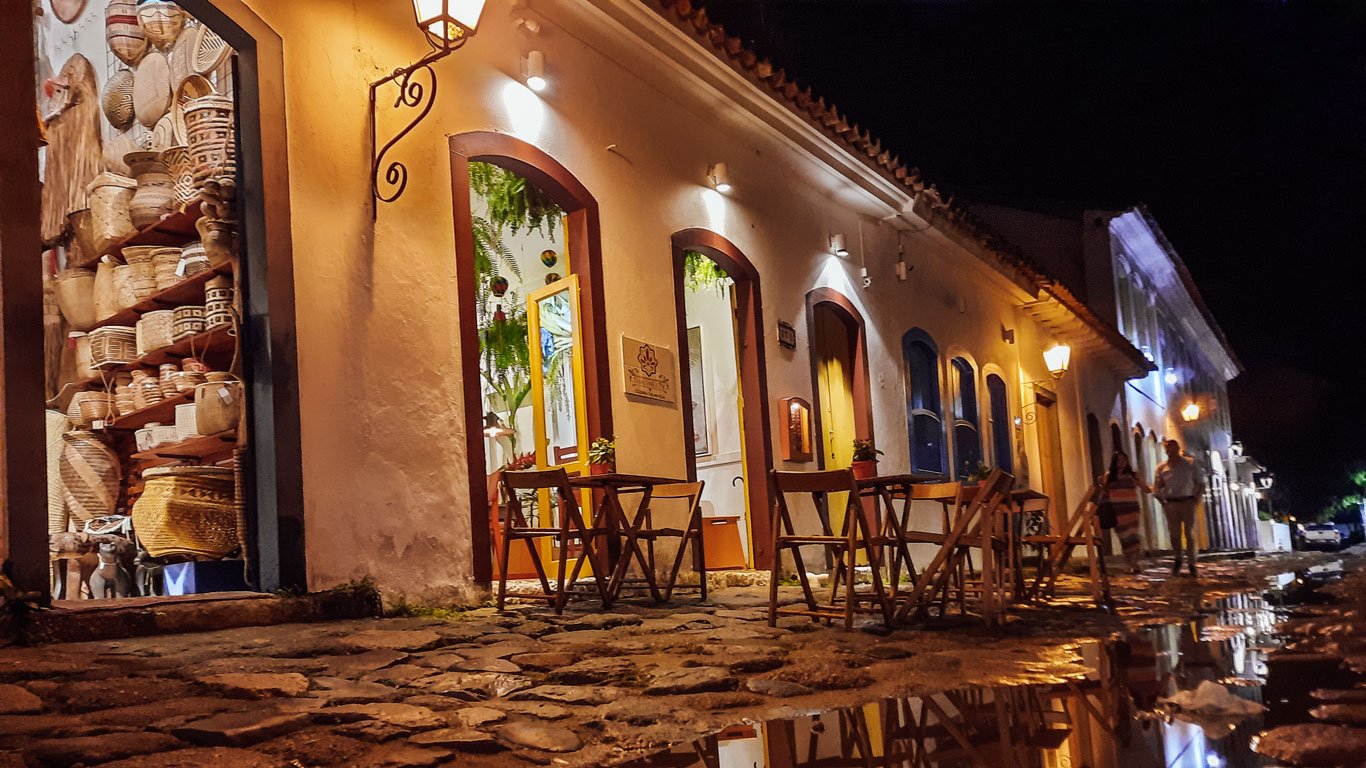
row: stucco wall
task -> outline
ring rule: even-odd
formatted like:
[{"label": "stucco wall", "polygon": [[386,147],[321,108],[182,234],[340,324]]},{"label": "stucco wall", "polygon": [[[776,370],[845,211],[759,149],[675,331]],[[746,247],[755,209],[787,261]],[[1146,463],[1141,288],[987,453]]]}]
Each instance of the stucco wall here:
[{"label": "stucco wall", "polygon": [[[447,135],[476,130],[504,131],[534,144],[564,164],[595,195],[601,210],[603,279],[620,470],[679,476],[686,470],[680,407],[628,401],[621,392],[619,337],[623,333],[667,347],[676,346],[669,235],[688,226],[710,228],[740,246],[761,272],[770,410],[786,395],[812,396],[804,295],[816,286],[834,287],[849,297],[869,321],[868,346],[876,439],[887,467],[906,467],[907,453],[900,337],[911,326],[930,332],[946,356],[964,351],[980,369],[998,365],[1011,389],[1012,415],[1020,413],[1020,382],[1048,378],[1039,351],[1052,340],[1017,309],[1025,293],[931,229],[906,236],[905,253],[915,268],[905,283],[895,280],[896,238],[869,196],[755,122],[711,109],[705,93],[658,87],[659,78],[686,75],[629,70],[543,16],[537,37],[517,30],[505,4],[492,3],[476,39],[437,65],[441,90],[434,111],[396,150],[412,172],[406,196],[371,219],[366,84],[425,51],[403,2],[250,0],[250,4],[284,39],[310,586],[320,588],[365,575],[419,599],[447,599],[469,595],[469,521],[463,489],[472,478],[461,453],[463,433]],[[1075,376],[1058,386],[1070,497],[1084,489],[1085,437]],[[514,79],[522,53],[533,48],[545,51],[550,88],[538,97]],[[736,190],[725,197],[703,186],[705,169],[716,161],[727,161]],[[798,349],[783,351],[772,336],[778,319],[798,327]],[[831,232],[846,233],[853,255],[839,260],[825,251]],[[400,121],[386,114],[379,134],[391,136]],[[873,284],[859,286],[858,267],[866,262]],[[1003,340],[1002,328],[1016,330],[1014,344]]]}]

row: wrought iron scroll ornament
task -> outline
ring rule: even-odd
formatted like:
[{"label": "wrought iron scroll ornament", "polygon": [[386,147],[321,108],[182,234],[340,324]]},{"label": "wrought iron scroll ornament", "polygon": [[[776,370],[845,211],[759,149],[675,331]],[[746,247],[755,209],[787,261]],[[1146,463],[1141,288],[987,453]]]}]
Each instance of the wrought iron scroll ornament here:
[{"label": "wrought iron scroll ornament", "polygon": [[[453,52],[463,45],[464,40],[452,47],[436,49],[408,67],[397,69],[387,76],[370,84],[372,167],[372,191],[375,202],[371,214],[377,217],[378,203],[394,203],[406,190],[410,174],[406,164],[397,160],[387,160],[388,154],[400,141],[414,130],[431,112],[437,95],[437,76],[431,64]],[[398,90],[392,109],[418,110],[416,114],[389,142],[380,147],[378,137],[378,91],[392,83]]]}]

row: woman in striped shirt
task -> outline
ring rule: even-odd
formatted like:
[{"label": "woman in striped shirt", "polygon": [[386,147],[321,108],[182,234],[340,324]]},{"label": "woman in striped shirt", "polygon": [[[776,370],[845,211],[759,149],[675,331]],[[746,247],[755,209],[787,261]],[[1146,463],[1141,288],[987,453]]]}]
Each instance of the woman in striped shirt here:
[{"label": "woman in striped shirt", "polygon": [[1135,472],[1126,453],[1117,450],[1112,457],[1108,471],[1101,480],[1104,493],[1098,511],[1102,528],[1107,530],[1114,529],[1120,541],[1124,557],[1136,575],[1140,570],[1141,543],[1139,530],[1140,518],[1140,492],[1147,493],[1151,492]]}]

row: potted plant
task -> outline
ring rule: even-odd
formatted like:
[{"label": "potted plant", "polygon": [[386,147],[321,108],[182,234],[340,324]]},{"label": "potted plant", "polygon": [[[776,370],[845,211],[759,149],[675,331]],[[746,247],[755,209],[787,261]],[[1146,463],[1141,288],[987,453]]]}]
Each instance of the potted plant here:
[{"label": "potted plant", "polygon": [[877,457],[884,453],[876,448],[871,440],[854,439],[853,444],[853,458],[852,469],[856,479],[865,479],[875,477],[877,473]]},{"label": "potted plant", "polygon": [[615,471],[615,445],[614,440],[607,438],[596,438],[590,445],[588,451],[588,458],[590,473],[594,475],[608,474]]}]

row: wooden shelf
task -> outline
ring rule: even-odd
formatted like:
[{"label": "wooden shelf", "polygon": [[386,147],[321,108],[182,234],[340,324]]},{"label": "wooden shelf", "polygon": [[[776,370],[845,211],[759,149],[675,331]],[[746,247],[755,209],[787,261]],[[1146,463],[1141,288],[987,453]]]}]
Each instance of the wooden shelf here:
[{"label": "wooden shelf", "polygon": [[151,423],[159,423],[165,425],[175,424],[175,406],[193,403],[193,393],[186,393],[165,399],[156,404],[140,410],[121,416],[113,422],[107,425],[110,429],[135,430],[140,429]]},{"label": "wooden shelf", "polygon": [[225,359],[221,368],[225,368],[236,348],[237,338],[229,334],[230,326],[224,326],[197,335],[152,352],[130,363],[104,367],[101,372],[88,379],[75,381],[70,384],[76,391],[82,391],[87,387],[102,384],[115,373],[132,371],[145,368],[157,369],[163,363],[178,363],[184,358],[194,356],[202,360],[209,358]]},{"label": "wooden shelf", "polygon": [[236,433],[234,429],[218,434],[193,438],[183,441],[158,447],[149,451],[134,453],[131,457],[134,461],[164,463],[180,460],[202,460],[227,453],[236,447]]},{"label": "wooden shelf", "polygon": [[123,248],[127,246],[182,246],[199,238],[195,223],[201,216],[201,203],[197,200],[188,205],[181,211],[171,214],[160,221],[112,245],[103,252],[82,263],[67,265],[71,267],[84,268],[94,267],[104,255],[121,256]]},{"label": "wooden shelf", "polygon": [[204,285],[216,276],[231,275],[231,266],[223,266],[201,272],[184,280],[139,302],[132,307],[116,313],[97,322],[92,329],[108,326],[134,326],[141,316],[147,312],[170,309],[181,306],[204,303]]}]

